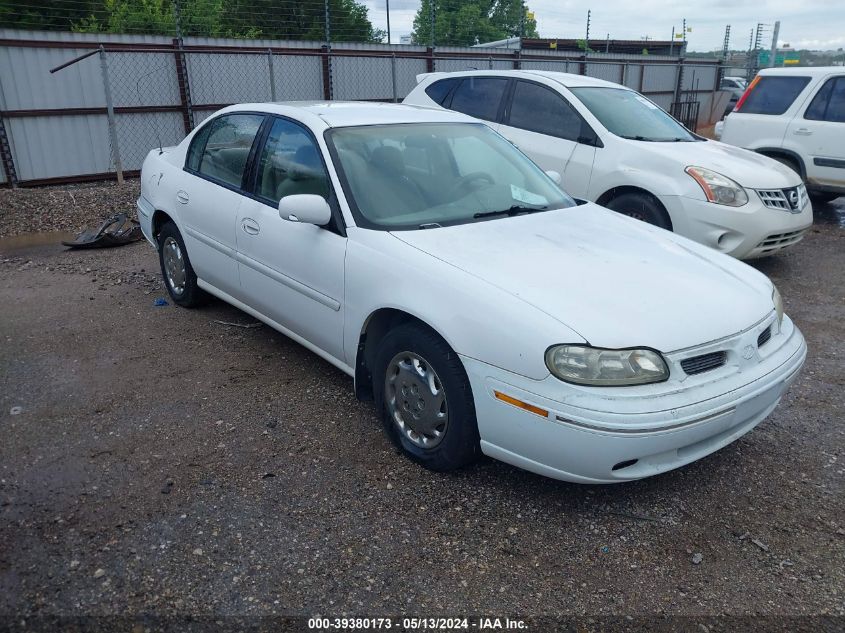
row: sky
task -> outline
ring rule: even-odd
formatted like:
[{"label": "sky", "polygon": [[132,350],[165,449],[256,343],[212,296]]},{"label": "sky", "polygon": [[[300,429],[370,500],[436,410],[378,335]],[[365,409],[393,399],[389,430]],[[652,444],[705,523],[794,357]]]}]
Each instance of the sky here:
[{"label": "sky", "polygon": [[[845,47],[845,0],[706,0],[697,2],[681,3],[668,0],[604,0],[595,4],[565,0],[525,0],[529,10],[534,11],[540,37],[583,38],[585,34],[587,10],[592,9],[590,39],[604,39],[609,32],[611,39],[670,39],[673,26],[680,32],[684,17],[692,31],[687,34],[688,50],[709,51],[722,48],[726,25],[731,24],[731,48],[743,50],[748,48],[750,32],[758,22],[770,25],[764,36],[764,49],[771,46],[772,26],[777,19],[781,22],[779,45],[789,44],[793,47],[825,50]],[[398,43],[400,36],[411,32],[419,0],[390,0],[391,41]],[[385,0],[363,0],[376,27],[386,29]]]}]

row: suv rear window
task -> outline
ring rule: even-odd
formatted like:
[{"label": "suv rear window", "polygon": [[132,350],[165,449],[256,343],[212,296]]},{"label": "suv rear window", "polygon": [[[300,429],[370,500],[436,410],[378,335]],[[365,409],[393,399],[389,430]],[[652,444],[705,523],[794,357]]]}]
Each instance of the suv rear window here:
[{"label": "suv rear window", "polygon": [[459,80],[458,78],[451,78],[434,82],[425,89],[425,92],[433,101],[439,105],[443,105],[444,100],[448,95]]},{"label": "suv rear window", "polygon": [[810,77],[786,76],[761,76],[753,87],[739,110],[740,113],[749,114],[779,115],[785,113],[810,81]]}]

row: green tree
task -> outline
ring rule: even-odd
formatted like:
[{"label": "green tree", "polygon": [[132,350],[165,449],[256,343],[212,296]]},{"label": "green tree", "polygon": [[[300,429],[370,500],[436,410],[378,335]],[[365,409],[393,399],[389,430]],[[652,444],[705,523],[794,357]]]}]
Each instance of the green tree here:
[{"label": "green tree", "polygon": [[[183,35],[219,37],[267,38],[323,41],[326,33],[325,0],[179,0],[181,31]],[[44,2],[47,7],[30,8],[31,0],[0,0],[0,27],[52,30],[69,30],[94,33],[142,33],[176,35],[176,26],[173,0],[76,0],[72,3],[58,2],[54,3]],[[331,41],[378,42],[384,39],[385,33],[373,27],[369,20],[367,7],[357,0],[329,0]]]},{"label": "green tree", "polygon": [[466,46],[518,36],[538,38],[535,20],[522,13],[528,10],[521,0],[423,0],[415,17],[412,34],[413,42],[420,44],[431,44],[431,10],[433,1],[434,17],[434,37],[436,45]]}]

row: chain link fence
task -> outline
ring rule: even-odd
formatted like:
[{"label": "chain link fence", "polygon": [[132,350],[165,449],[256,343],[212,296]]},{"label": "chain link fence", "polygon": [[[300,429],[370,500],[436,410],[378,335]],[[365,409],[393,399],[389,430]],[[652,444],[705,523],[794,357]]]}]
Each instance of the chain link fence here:
[{"label": "chain link fence", "polygon": [[695,114],[713,112],[722,71],[718,61],[692,62],[675,58],[655,59],[634,55],[555,53],[542,51],[496,50],[475,48],[368,45],[326,45],[289,42],[266,46],[227,42],[223,45],[189,43],[176,39],[154,43],[105,43],[51,69],[54,82],[63,74],[80,76],[86,107],[64,110],[60,107],[21,112],[21,117],[29,117],[30,128],[13,127],[13,145],[19,164],[37,165],[23,157],[56,150],[47,144],[25,142],[42,137],[33,126],[38,122],[66,126],[66,138],[86,138],[64,157],[75,164],[59,166],[46,163],[41,172],[24,169],[19,181],[44,182],[52,178],[118,177],[136,174],[151,147],[174,145],[216,110],[233,103],[282,101],[331,100],[400,101],[415,87],[417,74],[440,71],[531,69],[575,73],[622,84],[641,92],[694,129],[699,117],[690,116],[695,101]]}]

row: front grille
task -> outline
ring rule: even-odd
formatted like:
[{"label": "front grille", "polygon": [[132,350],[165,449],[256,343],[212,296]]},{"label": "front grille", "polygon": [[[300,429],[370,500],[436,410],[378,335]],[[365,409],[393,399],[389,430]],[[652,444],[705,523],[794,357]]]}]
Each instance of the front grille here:
[{"label": "front grille", "polygon": [[693,375],[705,372],[715,369],[724,365],[726,361],[727,355],[725,351],[719,351],[706,354],[685,359],[681,362],[681,366],[687,375]]},{"label": "front grille", "polygon": [[757,193],[764,205],[769,208],[795,213],[799,213],[803,210],[807,203],[808,197],[804,184],[798,186],[784,189],[764,190],[757,190]]},{"label": "front grille", "polygon": [[772,234],[763,239],[756,247],[756,249],[762,249],[762,253],[778,250],[784,247],[789,246],[798,242],[802,239],[807,229],[803,229],[784,233]]},{"label": "front grille", "polygon": [[771,336],[771,325],[766,328],[766,329],[762,331],[758,337],[757,342],[758,348],[763,346],[770,340]]}]

